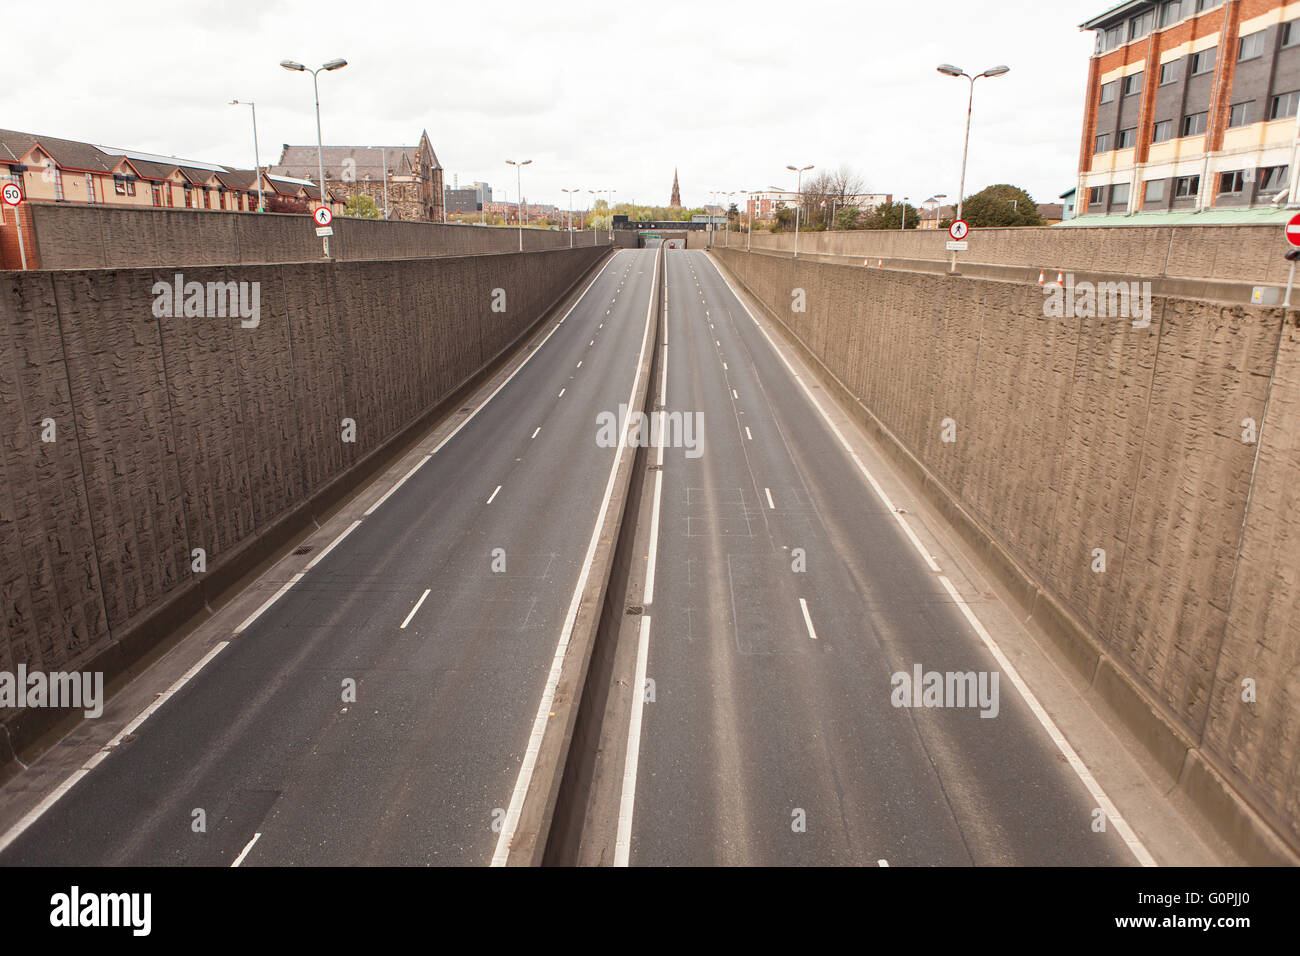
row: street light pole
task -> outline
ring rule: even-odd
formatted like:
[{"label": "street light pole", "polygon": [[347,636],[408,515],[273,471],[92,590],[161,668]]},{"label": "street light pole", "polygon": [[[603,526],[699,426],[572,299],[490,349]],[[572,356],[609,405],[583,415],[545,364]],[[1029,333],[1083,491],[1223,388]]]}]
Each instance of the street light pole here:
[{"label": "street light pole", "polygon": [[612,197],[616,190],[611,187],[608,191],[609,225],[609,240],[612,245],[613,242],[613,204]]},{"label": "street light pole", "polygon": [[255,103],[251,101],[243,102],[236,100],[232,100],[229,105],[249,105],[252,112],[252,117],[255,153],[255,176],[258,194],[258,212],[262,212],[264,208],[263,190],[260,167],[260,155],[258,143]]},{"label": "street light pole", "polygon": [[506,160],[507,164],[511,165],[516,167],[517,175],[517,198],[518,202],[517,209],[519,228],[519,251],[523,252],[523,230],[522,196],[521,175],[522,167],[530,164],[533,160],[527,160],[519,162],[510,160]]},{"label": "street light pole", "polygon": [[793,257],[797,259],[798,253],[799,227],[802,202],[801,181],[802,172],[814,169],[813,165],[800,168],[788,164],[787,169],[792,171],[796,171],[797,176],[796,199],[796,224],[794,246],[794,253]]},{"label": "street light pole", "polygon": [[[960,68],[950,64],[942,64],[937,67],[938,72],[955,77],[963,77],[969,80],[968,110],[966,120],[957,212],[956,219],[963,219],[964,187],[969,141],[969,135],[973,103],[973,92],[975,81],[980,78],[1000,76],[1010,71],[1007,65],[995,66],[975,76],[966,73]],[[957,253],[952,251],[950,272],[956,273]]]},{"label": "street light pole", "polygon": [[907,204],[909,197],[903,197],[902,204],[900,222],[900,231],[905,231],[905,225]]},{"label": "street light pole", "polygon": [[[315,70],[308,71],[304,65],[290,60],[281,60],[280,65],[289,71],[306,71],[312,73],[315,102],[316,120],[318,135],[318,163],[320,200],[323,205],[328,205],[326,184],[324,176],[323,157],[318,81],[319,72],[337,70],[347,65],[347,61],[341,57],[327,62]],[[329,237],[325,236],[323,241],[324,257],[330,258],[330,246]]]},{"label": "street light pole", "polygon": [[579,192],[581,188],[567,189],[562,188],[562,192],[566,193],[568,200],[568,230],[570,234],[570,247],[573,248],[574,244],[574,240],[572,224],[573,194]]}]

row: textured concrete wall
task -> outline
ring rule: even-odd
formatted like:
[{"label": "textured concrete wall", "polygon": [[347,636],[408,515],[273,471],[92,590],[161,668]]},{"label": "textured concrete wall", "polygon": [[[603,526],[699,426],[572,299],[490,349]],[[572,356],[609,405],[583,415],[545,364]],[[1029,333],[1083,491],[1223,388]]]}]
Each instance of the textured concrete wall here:
[{"label": "textured concrete wall", "polygon": [[[1048,318],[1043,292],[1035,286],[842,266],[714,247],[714,253],[865,406],[1042,589],[1067,609],[1100,650],[1134,680],[1151,708],[1177,727],[1294,846],[1300,846],[1300,488],[1300,339],[1295,312],[1156,297],[1149,328],[1135,328],[1129,318]],[[1250,704],[1241,697],[1243,677],[1256,679],[1259,699]],[[792,312],[792,289],[805,289],[807,313]],[[1245,418],[1257,424],[1258,442],[1243,441]],[[1093,571],[1094,549],[1105,549],[1106,571]],[[942,441],[945,418],[956,424],[956,442]]]},{"label": "textured concrete wall", "polygon": [[[41,267],[51,269],[126,268],[158,266],[312,262],[322,259],[322,244],[314,232],[315,225],[307,216],[193,210],[37,203],[30,204]],[[517,252],[518,229],[338,218],[333,223],[332,257],[354,261]],[[571,238],[567,232],[524,229],[524,251],[569,248]],[[608,233],[581,232],[573,235],[574,246],[608,245]]]},{"label": "textured concrete wall", "polygon": [[[1285,283],[1289,265],[1282,256],[1288,250],[1281,225],[1211,225],[1176,227],[1030,227],[974,230],[969,239],[969,250],[959,256],[962,262],[1084,272],[1116,273],[1144,277],[1162,276],[1254,282],[1265,284]],[[950,255],[944,250],[948,237],[946,230],[861,230],[846,232],[801,232],[799,239],[800,254],[837,255],[860,261],[866,258],[944,260]],[[792,253],[794,234],[754,231],[752,248]],[[692,234],[689,248],[703,248],[703,234]],[[729,237],[733,247],[745,245],[744,235]],[[716,236],[714,246],[722,245],[722,236]]]},{"label": "textured concrete wall", "polygon": [[[508,348],[608,251],[605,246],[534,253],[347,263],[186,268],[184,281],[260,282],[260,325],[243,329],[238,318],[157,318],[153,313],[153,283],[173,281],[172,269],[9,272],[0,277],[0,403],[4,454],[0,456],[0,670],[78,668],[126,639],[147,643],[163,636],[148,633],[161,606],[202,590],[203,580],[230,570],[296,509],[429,412]],[[191,553],[206,550],[207,575],[191,572]],[[343,418],[356,420],[356,443],[342,441]],[[491,310],[495,289],[505,290],[505,313]],[[55,441],[44,442],[51,419]]]}]

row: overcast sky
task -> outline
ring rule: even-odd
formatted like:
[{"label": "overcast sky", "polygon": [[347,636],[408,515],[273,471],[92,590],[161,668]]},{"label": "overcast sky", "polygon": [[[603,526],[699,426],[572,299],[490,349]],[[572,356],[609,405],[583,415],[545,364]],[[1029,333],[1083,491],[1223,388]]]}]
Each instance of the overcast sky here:
[{"label": "overcast sky", "polygon": [[560,187],[616,188],[615,200],[667,205],[675,166],[686,205],[704,204],[711,190],[794,188],[787,164],[856,168],[870,190],[918,199],[957,192],[968,82],[935,72],[944,60],[974,72],[1005,62],[1011,73],[977,82],[966,192],[1000,181],[1022,185],[1040,202],[1052,201],[1075,182],[1091,34],[1078,31],[1079,22],[1112,6],[1111,0],[912,0],[908,2],[663,0],[636,3],[517,0],[485,0],[462,4],[245,1],[115,5],[73,0],[58,5],[59,16],[21,15],[24,33],[5,42],[0,127],[245,167],[253,165],[249,110],[227,105],[232,98],[256,100],[262,163],[277,163],[282,143],[316,143],[310,75],[280,69],[284,57],[313,66],[342,55],[350,65],[320,76],[324,141],[328,144],[412,145],[427,128],[449,184],[484,180],[516,198],[513,172],[503,160],[529,158],[523,189],[528,201],[566,204]]}]

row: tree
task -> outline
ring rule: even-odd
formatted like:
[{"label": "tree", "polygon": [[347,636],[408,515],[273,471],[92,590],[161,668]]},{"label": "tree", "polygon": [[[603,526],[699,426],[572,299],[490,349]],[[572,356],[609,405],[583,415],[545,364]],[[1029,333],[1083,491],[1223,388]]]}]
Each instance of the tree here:
[{"label": "tree", "polygon": [[776,210],[771,229],[775,232],[783,231],[787,229],[794,229],[795,213],[794,209],[782,207]]},{"label": "tree", "polygon": [[376,203],[370,196],[359,193],[351,196],[347,201],[344,211],[344,216],[373,219],[381,218],[381,213]]},{"label": "tree", "polygon": [[865,224],[865,228],[872,229],[888,229],[899,230],[902,224],[903,217],[906,216],[906,228],[916,228],[919,224],[919,214],[916,208],[906,203],[896,203],[890,202],[877,207],[869,215]]},{"label": "tree", "polygon": [[963,218],[973,227],[1041,226],[1046,224],[1038,212],[1036,203],[1026,190],[1007,184],[996,184],[988,187],[965,199],[963,206]]},{"label": "tree", "polygon": [[847,231],[861,228],[861,211],[857,206],[849,205],[836,210],[835,217],[835,229]]}]

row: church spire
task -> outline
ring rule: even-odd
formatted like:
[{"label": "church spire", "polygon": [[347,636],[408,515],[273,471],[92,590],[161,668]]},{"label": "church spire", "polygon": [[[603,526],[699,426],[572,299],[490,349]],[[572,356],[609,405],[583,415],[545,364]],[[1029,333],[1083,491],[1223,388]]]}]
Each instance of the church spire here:
[{"label": "church spire", "polygon": [[682,206],[677,171],[675,167],[674,176],[670,202],[670,207],[675,208],[679,208]]}]

